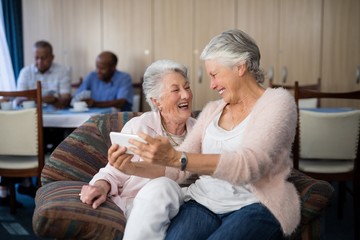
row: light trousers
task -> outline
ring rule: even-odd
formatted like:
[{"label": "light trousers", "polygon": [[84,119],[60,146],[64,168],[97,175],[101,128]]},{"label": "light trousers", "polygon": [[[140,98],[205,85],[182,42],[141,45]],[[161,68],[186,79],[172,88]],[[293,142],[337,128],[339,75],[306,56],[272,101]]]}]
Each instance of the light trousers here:
[{"label": "light trousers", "polygon": [[150,240],[164,239],[171,219],[178,213],[180,207],[183,203],[183,194],[179,185],[174,181],[165,177],[161,177],[152,180],[143,187],[138,193],[134,199],[132,208],[127,220],[123,240],[137,240],[152,239]]}]

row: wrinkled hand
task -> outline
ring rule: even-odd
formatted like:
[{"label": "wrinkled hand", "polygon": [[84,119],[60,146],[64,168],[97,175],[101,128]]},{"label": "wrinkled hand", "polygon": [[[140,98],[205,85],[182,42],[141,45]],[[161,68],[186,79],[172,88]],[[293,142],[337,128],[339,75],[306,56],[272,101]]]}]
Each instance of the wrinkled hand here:
[{"label": "wrinkled hand", "polygon": [[181,154],[173,148],[173,147],[170,143],[169,139],[166,137],[158,136],[154,138],[144,133],[140,132],[137,134],[147,142],[145,143],[141,142],[134,139],[130,139],[129,142],[137,147],[129,147],[130,150],[141,157],[144,161],[160,165],[173,167],[177,166],[177,164]]},{"label": "wrinkled hand", "polygon": [[107,191],[103,186],[97,185],[83,185],[81,191],[80,196],[80,200],[84,203],[89,205],[92,206],[93,209],[95,209],[99,206],[104,202],[106,201],[108,189]]},{"label": "wrinkled hand", "polygon": [[126,154],[126,147],[121,147],[117,144],[113,144],[108,150],[108,160],[111,166],[112,166],[124,173],[128,175],[134,175],[136,166],[131,162],[132,157],[133,159],[133,154]]}]

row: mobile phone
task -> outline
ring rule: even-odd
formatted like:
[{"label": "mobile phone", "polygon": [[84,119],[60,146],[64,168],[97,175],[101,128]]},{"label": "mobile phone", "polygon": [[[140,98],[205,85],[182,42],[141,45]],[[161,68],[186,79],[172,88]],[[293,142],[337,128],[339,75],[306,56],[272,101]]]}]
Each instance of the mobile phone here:
[{"label": "mobile phone", "polygon": [[134,139],[145,143],[145,140],[134,134],[128,134],[117,132],[110,132],[110,137],[112,145],[113,144],[117,144],[120,146],[125,146],[127,150],[126,151],[127,154],[136,154],[129,150],[129,148],[130,146],[135,147],[135,146],[129,143],[129,139]]}]

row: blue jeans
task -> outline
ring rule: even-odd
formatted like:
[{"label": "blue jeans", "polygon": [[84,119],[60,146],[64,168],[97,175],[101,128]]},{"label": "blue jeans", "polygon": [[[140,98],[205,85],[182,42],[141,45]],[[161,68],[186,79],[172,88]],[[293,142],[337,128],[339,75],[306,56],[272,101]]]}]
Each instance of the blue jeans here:
[{"label": "blue jeans", "polygon": [[278,239],[285,239],[279,222],[265,206],[259,203],[255,203],[232,212],[224,214],[216,214],[195,201],[188,201],[182,205],[178,214],[173,218],[167,231],[166,239],[171,240],[179,239],[184,240],[200,240],[204,239],[219,240],[230,239],[228,240],[244,239],[248,240],[249,239],[260,240],[269,239],[273,240]]}]

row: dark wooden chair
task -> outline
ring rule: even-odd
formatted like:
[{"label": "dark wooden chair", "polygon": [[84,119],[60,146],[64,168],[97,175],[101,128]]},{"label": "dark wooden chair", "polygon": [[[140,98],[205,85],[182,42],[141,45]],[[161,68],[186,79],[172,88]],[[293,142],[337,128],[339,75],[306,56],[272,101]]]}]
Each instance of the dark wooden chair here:
[{"label": "dark wooden chair", "polygon": [[358,227],[360,224],[360,173],[359,169],[360,159],[360,110],[346,109],[344,108],[337,111],[316,111],[306,110],[299,108],[299,100],[311,98],[324,99],[349,99],[360,100],[360,91],[335,93],[322,92],[301,88],[297,81],[295,84],[295,100],[297,104],[299,116],[294,146],[294,168],[298,169],[308,175],[314,178],[329,181],[335,181],[339,182],[338,202],[338,217],[342,219],[342,215],[346,193],[346,182],[350,181],[353,185],[354,219],[355,239],[360,239],[360,231]]},{"label": "dark wooden chair", "polygon": [[[301,99],[300,102],[300,107],[320,107],[320,101],[319,99],[309,98],[307,99]],[[312,84],[307,84],[299,85],[300,88],[304,89],[317,91],[321,91],[321,78],[318,78],[316,83]],[[295,85],[291,85],[279,84],[273,83],[273,79],[269,79],[269,87],[273,88],[277,88],[281,87],[286,89],[294,93]]]},{"label": "dark wooden chair", "polygon": [[[140,82],[134,83],[133,82],[134,94],[134,103],[133,101],[134,106],[133,110],[135,113],[136,109],[135,108],[139,108],[137,109],[138,111],[136,112],[142,112],[144,111],[143,106],[144,97],[142,85],[143,81],[143,78],[141,78]],[[138,106],[136,106],[134,105],[138,104]]]},{"label": "dark wooden chair", "polygon": [[39,80],[37,83],[37,89],[22,91],[4,91],[0,92],[0,96],[10,99],[19,98],[25,98],[34,100],[36,104],[36,108],[24,109],[18,109],[6,111],[0,109],[0,130],[1,134],[0,143],[0,176],[5,177],[9,179],[8,185],[10,192],[10,210],[12,214],[16,214],[16,195],[14,178],[38,177],[38,186],[41,186],[40,177],[44,164],[43,133],[42,104],[41,84]]},{"label": "dark wooden chair", "polygon": [[81,85],[83,81],[83,77],[80,77],[78,82],[74,83],[71,83],[71,87],[75,92],[77,88]]}]

